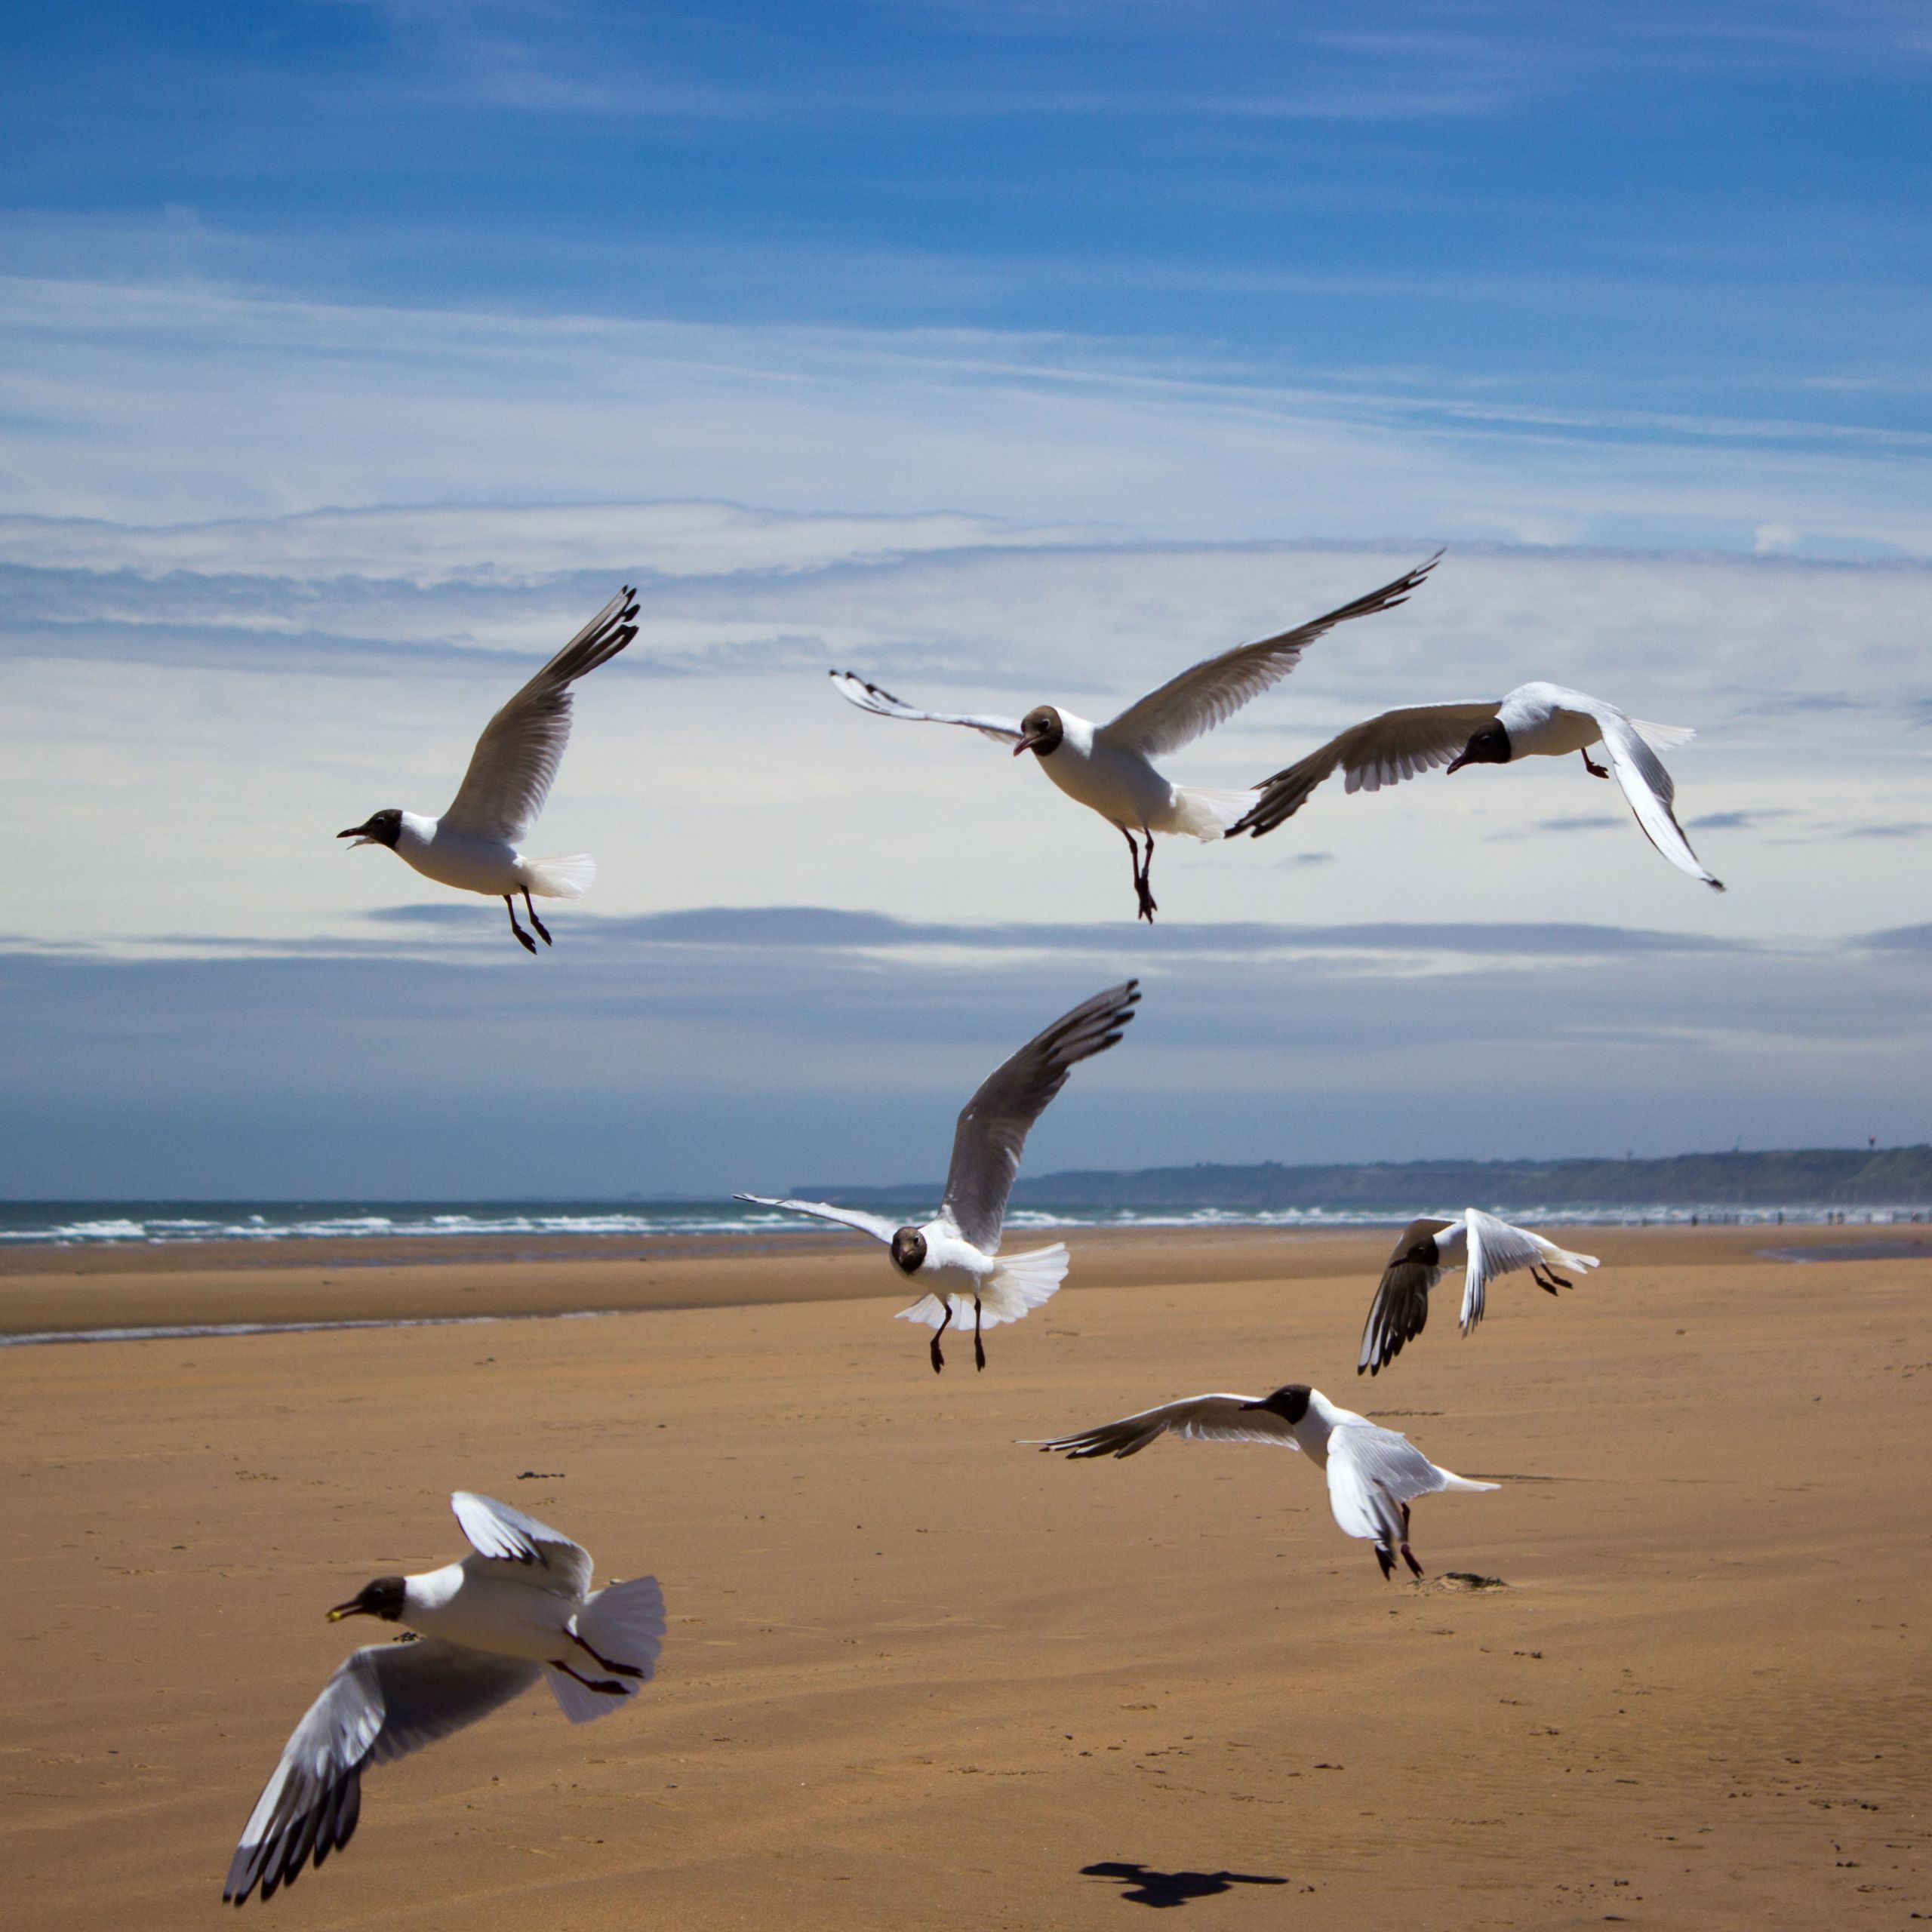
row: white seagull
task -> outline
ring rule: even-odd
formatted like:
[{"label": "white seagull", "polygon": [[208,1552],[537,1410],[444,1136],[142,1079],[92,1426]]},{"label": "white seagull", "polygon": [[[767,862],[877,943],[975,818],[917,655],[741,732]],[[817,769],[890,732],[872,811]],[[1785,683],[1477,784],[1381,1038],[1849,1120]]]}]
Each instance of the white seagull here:
[{"label": "white seagull", "polygon": [[[1177,786],[1162,775],[1152,761],[1203,736],[1294,669],[1303,649],[1338,623],[1398,606],[1419,586],[1438,559],[1434,557],[1387,585],[1295,629],[1204,660],[1145,696],[1107,723],[1094,724],[1062,707],[1039,704],[1020,719],[922,711],[848,672],[830,673],[840,694],[862,709],[887,717],[964,726],[1013,746],[1014,755],[1032,750],[1048,777],[1063,792],[1117,826],[1129,844],[1140,916],[1152,922],[1157,906],[1151,893],[1150,872],[1155,833],[1190,835],[1205,843],[1222,839],[1256,802],[1254,792]],[[1144,855],[1135,835],[1146,840]]]},{"label": "white seagull", "polygon": [[[1721,891],[1724,887],[1698,860],[1673,812],[1674,783],[1656,753],[1691,741],[1695,730],[1632,718],[1611,704],[1558,685],[1537,681],[1520,685],[1500,700],[1428,705],[1392,710],[1352,727],[1312,753],[1263,782],[1257,802],[1229,830],[1230,838],[1246,831],[1258,838],[1296,813],[1313,791],[1338,768],[1345,771],[1346,792],[1374,792],[1440,765],[1452,773],[1470,764],[1505,764],[1534,755],[1560,756],[1578,752],[1592,776],[1617,778],[1641,828],[1657,849],[1678,869]],[[1607,768],[1590,758],[1588,748],[1601,742],[1611,761]]]},{"label": "white seagull", "polygon": [[517,848],[534,828],[557,773],[570,736],[573,683],[620,654],[637,635],[635,592],[626,587],[497,712],[479,738],[457,795],[439,819],[389,808],[336,835],[360,844],[386,845],[418,872],[441,884],[505,900],[515,938],[533,955],[537,943],[515,920],[512,894],[522,895],[531,925],[547,946],[552,937],[534,910],[531,894],[566,900],[582,897],[595,878],[595,861],[586,853],[552,858],[526,858]]},{"label": "white seagull", "polygon": [[1326,1471],[1331,1512],[1346,1535],[1372,1541],[1384,1578],[1392,1574],[1396,1551],[1417,1577],[1424,1574],[1407,1541],[1411,1501],[1418,1496],[1448,1490],[1471,1491],[1496,1490],[1496,1483],[1471,1481],[1433,1464],[1401,1435],[1337,1405],[1309,1386],[1291,1383],[1263,1398],[1215,1392],[1170,1403],[1085,1432],[1031,1445],[1081,1460],[1109,1454],[1119,1459],[1137,1453],[1165,1432],[1189,1440],[1266,1443],[1301,1451]]},{"label": "white seagull", "polygon": [[331,1622],[361,1614],[403,1625],[415,1636],[355,1651],[337,1671],[292,1735],[245,1826],[225,1881],[223,1899],[240,1906],[258,1885],[263,1900],[347,1844],[358,1824],[363,1770],[402,1756],[480,1720],[544,1677],[571,1722],[586,1722],[620,1706],[653,1675],[666,1626],[661,1590],[653,1577],[592,1590],[592,1559],[580,1546],[517,1509],[478,1494],[456,1492],[452,1506],[474,1554],[432,1572],[379,1578],[327,1614]]},{"label": "white seagull", "polygon": [[1574,1284],[1554,1271],[1552,1263],[1579,1270],[1597,1268],[1598,1257],[1564,1250],[1540,1235],[1471,1207],[1457,1220],[1417,1219],[1404,1229],[1386,1267],[1370,1309],[1362,1339],[1357,1372],[1374,1375],[1423,1330],[1427,1319],[1429,1295],[1447,1269],[1466,1264],[1460,1320],[1462,1334],[1468,1336],[1484,1317],[1487,1284],[1505,1275],[1527,1269],[1537,1284],[1551,1294]]},{"label": "white seagull", "polygon": [[924,1224],[898,1226],[881,1217],[825,1203],[739,1194],[739,1200],[823,1219],[863,1231],[889,1246],[894,1266],[928,1290],[897,1317],[932,1326],[930,1359],[935,1373],[944,1367],[940,1338],[949,1324],[974,1321],[976,1367],[986,1367],[981,1330],[1020,1319],[1051,1297],[1066,1275],[1070,1257],[1063,1243],[1003,1257],[998,1253],[1008,1200],[1030,1128],[1064,1084],[1074,1064],[1112,1048],[1121,1038],[1140,997],[1137,980],[1131,980],[1092,997],[1063,1016],[1007,1060],[986,1078],[959,1115],[943,1204]]}]

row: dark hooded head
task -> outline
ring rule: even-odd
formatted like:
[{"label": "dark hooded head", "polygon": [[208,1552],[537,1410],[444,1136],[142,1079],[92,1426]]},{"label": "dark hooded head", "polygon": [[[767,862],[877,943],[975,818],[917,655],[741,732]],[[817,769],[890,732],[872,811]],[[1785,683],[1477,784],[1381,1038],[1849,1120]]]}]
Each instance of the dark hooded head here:
[{"label": "dark hooded head", "polygon": [[401,828],[402,814],[399,808],[389,808],[377,812],[360,826],[345,829],[336,835],[340,838],[351,838],[358,844],[374,844],[385,845],[393,851],[397,846]]},{"label": "dark hooded head", "polygon": [[1508,734],[1500,721],[1487,724],[1471,737],[1463,752],[1447,765],[1447,771],[1452,773],[1469,764],[1503,764],[1512,761],[1512,749]]},{"label": "dark hooded head", "polygon": [[332,1622],[357,1615],[368,1615],[387,1621],[399,1621],[405,1606],[405,1579],[398,1575],[374,1579],[350,1601],[332,1607],[328,1613],[328,1620]]},{"label": "dark hooded head", "polygon": [[891,1259],[901,1272],[909,1275],[915,1272],[924,1263],[928,1254],[926,1238],[918,1229],[907,1225],[896,1230],[891,1241]]},{"label": "dark hooded head", "polygon": [[1030,749],[1042,758],[1050,755],[1060,745],[1064,737],[1064,724],[1058,712],[1053,706],[1043,705],[1033,708],[1021,721],[1022,738],[1015,749],[1014,756]]},{"label": "dark hooded head", "polygon": [[1435,1233],[1426,1232],[1413,1242],[1398,1258],[1400,1263],[1413,1264],[1432,1269],[1441,1266]]},{"label": "dark hooded head", "polygon": [[1257,1402],[1243,1404],[1245,1408],[1266,1410],[1279,1416],[1292,1427],[1300,1423],[1309,1411],[1312,1390],[1308,1385],[1291,1383],[1277,1389],[1270,1395]]}]

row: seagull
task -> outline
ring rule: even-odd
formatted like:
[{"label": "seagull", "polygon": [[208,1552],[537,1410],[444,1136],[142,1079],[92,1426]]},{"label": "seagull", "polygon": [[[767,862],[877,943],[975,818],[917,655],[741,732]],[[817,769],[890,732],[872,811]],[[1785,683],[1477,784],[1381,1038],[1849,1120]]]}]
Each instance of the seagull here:
[{"label": "seagull", "polygon": [[889,1245],[892,1262],[901,1273],[930,1287],[920,1299],[897,1316],[933,1327],[929,1358],[935,1373],[944,1368],[940,1339],[949,1324],[973,1318],[976,1368],[986,1367],[982,1329],[1018,1320],[1052,1297],[1067,1272],[1070,1257],[1063,1243],[1002,1258],[998,1255],[1008,1201],[1029,1129],[1065,1084],[1074,1065],[1116,1044],[1140,997],[1137,980],[1094,995],[1065,1014],[1005,1061],[986,1078],[959,1115],[943,1201],[937,1214],[923,1224],[897,1226],[885,1218],[825,1203],[739,1194],[737,1200],[823,1219],[861,1231]]},{"label": "seagull", "polygon": [[515,919],[513,894],[522,896],[532,928],[547,946],[552,937],[534,909],[531,895],[575,900],[587,891],[596,874],[594,859],[585,854],[546,859],[527,859],[517,848],[534,828],[558,769],[571,732],[573,683],[621,653],[636,635],[638,606],[635,590],[626,587],[497,712],[479,738],[457,795],[439,820],[389,808],[336,835],[355,844],[386,845],[419,873],[444,885],[503,899],[516,941],[534,955],[537,943]]},{"label": "seagull", "polygon": [[1392,1574],[1397,1550],[1416,1577],[1424,1574],[1407,1541],[1411,1501],[1418,1496],[1445,1491],[1494,1491],[1497,1483],[1471,1481],[1433,1464],[1404,1436],[1340,1407],[1308,1385],[1290,1383],[1263,1398],[1214,1392],[1170,1403],[1078,1434],[1028,1445],[1081,1460],[1109,1454],[1118,1459],[1136,1454],[1166,1432],[1190,1440],[1267,1443],[1303,1451],[1326,1471],[1331,1509],[1338,1526],[1349,1537],[1372,1540],[1384,1579]]},{"label": "seagull", "polygon": [[[1107,723],[1096,724],[1063,707],[1040,704],[1017,721],[993,716],[943,713],[919,709],[849,672],[830,673],[839,694],[860,709],[886,717],[964,726],[1013,747],[1014,756],[1032,751],[1046,774],[1061,790],[1117,826],[1130,846],[1139,916],[1152,924],[1157,907],[1150,890],[1155,833],[1191,835],[1205,843],[1220,839],[1257,803],[1253,792],[1175,786],[1152,762],[1206,734],[1294,669],[1303,649],[1337,624],[1399,606],[1439,561],[1440,553],[1382,588],[1291,630],[1204,660],[1143,697]],[[1146,840],[1144,855],[1136,834]]]},{"label": "seagull", "polygon": [[477,1494],[456,1492],[451,1503],[473,1554],[435,1571],[379,1578],[327,1613],[330,1622],[366,1614],[406,1628],[396,1641],[358,1649],[338,1669],[292,1735],[245,1828],[224,1883],[223,1900],[241,1906],[258,1885],[263,1901],[348,1843],[358,1824],[363,1770],[402,1756],[480,1720],[544,1677],[569,1721],[587,1722],[619,1707],[653,1676],[666,1626],[661,1590],[654,1577],[592,1590],[592,1560],[582,1546],[517,1509]]},{"label": "seagull", "polygon": [[1538,1285],[1552,1295],[1574,1284],[1553,1271],[1552,1263],[1580,1270],[1598,1267],[1598,1257],[1563,1250],[1541,1235],[1471,1207],[1457,1220],[1417,1219],[1404,1229],[1384,1270],[1364,1327],[1357,1372],[1374,1375],[1423,1331],[1427,1319],[1429,1294],[1446,1269],[1466,1261],[1465,1284],[1460,1316],[1461,1331],[1466,1337],[1483,1318],[1489,1281],[1527,1268]]},{"label": "seagull", "polygon": [[[1258,800],[1228,831],[1260,837],[1297,812],[1313,791],[1338,768],[1345,771],[1346,792],[1375,791],[1442,764],[1452,774],[1468,764],[1509,763],[1531,755],[1560,756],[1577,751],[1592,776],[1605,779],[1614,774],[1642,831],[1662,855],[1679,869],[1719,891],[1725,888],[1698,860],[1673,813],[1674,784],[1656,752],[1690,742],[1695,731],[1632,718],[1613,705],[1567,688],[1540,681],[1519,685],[1499,701],[1435,704],[1392,710],[1352,727],[1303,759],[1263,781]],[[1607,768],[1590,758],[1589,748],[1601,743],[1611,762]]]}]

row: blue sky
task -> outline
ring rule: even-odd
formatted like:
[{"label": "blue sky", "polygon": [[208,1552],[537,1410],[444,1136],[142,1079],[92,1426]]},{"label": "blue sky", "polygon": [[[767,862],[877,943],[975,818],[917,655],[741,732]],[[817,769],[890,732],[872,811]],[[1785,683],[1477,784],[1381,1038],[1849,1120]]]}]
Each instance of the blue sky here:
[{"label": "blue sky", "polygon": [[[1674,761],[1694,838],[1734,891],[1694,895],[1601,800],[1552,771],[1310,807],[1294,833],[1235,851],[1162,853],[1177,927],[1263,924],[1282,993],[1331,1002],[1312,1112],[1306,1038],[1252,1045],[1208,940],[1150,960],[1150,997],[1209,1009],[1145,1046],[1146,1146],[1075,1108],[1047,1155],[1060,1162],[1583,1151],[1930,1134],[1921,948],[1871,938],[1925,923],[1932,685],[1932,302],[1926,15],[1912,5],[1278,7],[1115,4],[558,7],[327,4],[43,9],[10,29],[0,78],[0,806],[56,848],[3,922],[32,1075],[0,1104],[12,1192],[368,1190],[615,1188],[612,1120],[643,1192],[902,1174],[905,1135],[946,1121],[971,1072],[1137,954],[1118,919],[1118,839],[972,742],[937,743],[826,707],[822,671],[849,662],[919,697],[1009,710],[1048,695],[1104,709],[1204,653],[1312,614],[1447,543],[1444,568],[1407,611],[1325,643],[1287,685],[1175,761],[1183,779],[1247,783],[1364,710],[1552,676],[1701,732]],[[605,872],[540,986],[476,908],[439,924],[408,876],[326,838],[380,802],[438,809],[484,716],[621,577],[645,583],[640,642],[598,681],[539,842],[597,851]],[[448,1020],[388,1027],[368,1007],[388,970],[528,1001],[549,1125],[535,1152],[494,1134]],[[758,1017],[706,1011],[703,1054],[678,1054],[678,940],[635,922],[715,907],[805,907],[913,922],[903,943],[752,945],[728,925],[699,950]],[[1521,1048],[1523,1104],[1408,1091],[1408,993],[1423,976],[1472,1066]],[[275,1011],[294,983],[312,989],[311,1056],[262,1048],[235,1067],[226,1015]],[[906,1051],[948,1005],[974,1022],[921,1081],[865,1072],[869,1041]],[[1513,931],[1512,964],[1396,932],[1447,923]],[[419,1151],[315,1129],[320,1084]],[[619,985],[646,1053],[627,1089],[603,1022]],[[1589,972],[1547,953],[1550,924],[1598,930]],[[1641,955],[1644,1004],[1614,997]],[[1308,937],[1371,926],[1377,946]]]}]

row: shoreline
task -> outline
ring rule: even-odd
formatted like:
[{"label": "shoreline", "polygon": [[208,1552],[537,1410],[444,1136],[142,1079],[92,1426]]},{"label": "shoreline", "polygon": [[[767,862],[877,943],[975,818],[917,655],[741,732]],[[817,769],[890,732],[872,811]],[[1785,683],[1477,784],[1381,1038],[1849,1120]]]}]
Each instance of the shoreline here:
[{"label": "shoreline", "polygon": [[[420,1238],[191,1244],[0,1251],[0,1346],[417,1326],[900,1298],[906,1294],[864,1236],[805,1232],[653,1238],[623,1236],[456,1236],[426,1257]],[[1070,1229],[1075,1265],[1064,1293],[1146,1284],[1180,1274],[1197,1283],[1299,1282],[1340,1275],[1361,1278],[1364,1298],[1388,1254],[1386,1229],[1134,1228]],[[1798,1260],[1809,1249],[1844,1248],[1847,1229],[1835,1226],[1631,1226],[1549,1222],[1550,1234],[1601,1254],[1607,1267],[1711,1265]],[[1897,1231],[1864,1228],[1848,1261],[1924,1259],[1927,1237],[1906,1223]],[[1034,1231],[1012,1230],[1009,1246],[1020,1246]]]}]

